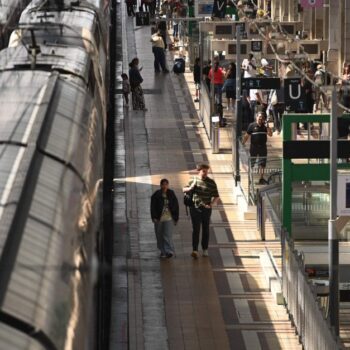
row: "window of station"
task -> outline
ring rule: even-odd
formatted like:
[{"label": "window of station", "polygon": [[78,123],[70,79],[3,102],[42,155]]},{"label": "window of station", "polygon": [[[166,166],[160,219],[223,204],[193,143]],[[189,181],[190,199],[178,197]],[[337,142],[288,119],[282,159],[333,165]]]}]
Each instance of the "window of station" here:
[{"label": "window of station", "polygon": [[[228,47],[228,53],[229,55],[233,55],[237,54],[237,45],[235,44],[229,44]],[[241,53],[242,55],[246,55],[247,53],[247,44],[241,44]]]}]

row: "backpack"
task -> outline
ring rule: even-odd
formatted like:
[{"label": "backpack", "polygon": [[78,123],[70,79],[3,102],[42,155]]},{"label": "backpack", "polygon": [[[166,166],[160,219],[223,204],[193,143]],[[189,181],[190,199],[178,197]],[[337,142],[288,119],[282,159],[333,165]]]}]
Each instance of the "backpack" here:
[{"label": "backpack", "polygon": [[185,72],[185,60],[182,58],[178,58],[174,60],[176,61],[175,62],[173,68],[173,72],[177,74],[180,74]]}]

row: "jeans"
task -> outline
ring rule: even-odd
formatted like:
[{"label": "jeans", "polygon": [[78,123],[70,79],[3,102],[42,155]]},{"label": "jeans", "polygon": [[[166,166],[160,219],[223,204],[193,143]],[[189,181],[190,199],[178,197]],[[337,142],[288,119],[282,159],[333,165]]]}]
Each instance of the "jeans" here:
[{"label": "jeans", "polygon": [[257,101],[255,100],[251,100],[250,103],[250,108],[251,114],[250,118],[253,122],[255,120],[255,116],[256,112]]},{"label": "jeans", "polygon": [[156,72],[160,72],[160,66],[164,72],[165,71],[167,70],[166,66],[165,57],[165,52],[163,48],[157,47],[153,47],[152,49],[154,56],[154,68]]},{"label": "jeans", "polygon": [[199,240],[200,232],[201,224],[202,226],[202,236],[201,245],[203,250],[207,250],[209,242],[209,226],[212,209],[210,208],[206,208],[202,207],[198,208],[190,207],[190,213],[192,224],[193,231],[192,234],[192,246],[194,251],[198,251]]},{"label": "jeans", "polygon": [[214,90],[215,102],[218,104],[222,104],[222,90],[223,84],[214,84]]},{"label": "jeans", "polygon": [[174,21],[173,28],[173,37],[178,37],[179,25],[180,24],[176,24]]},{"label": "jeans", "polygon": [[274,120],[274,126],[275,130],[279,131],[279,133],[282,129],[282,118],[284,111],[284,106],[277,105],[273,105],[271,111],[272,109],[272,112]]},{"label": "jeans", "polygon": [[154,224],[155,232],[157,240],[157,247],[161,252],[162,255],[167,255],[165,254],[172,253],[172,255],[175,251],[172,236],[174,225],[173,219],[168,221],[164,221],[158,222]]}]

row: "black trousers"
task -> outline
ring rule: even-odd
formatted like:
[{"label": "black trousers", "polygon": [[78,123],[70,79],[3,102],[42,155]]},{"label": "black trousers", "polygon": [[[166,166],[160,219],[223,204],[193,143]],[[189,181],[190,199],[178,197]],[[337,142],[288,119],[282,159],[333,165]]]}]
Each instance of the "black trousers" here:
[{"label": "black trousers", "polygon": [[126,1],[127,11],[128,16],[135,16],[134,7],[133,3],[127,2]]},{"label": "black trousers", "polygon": [[193,231],[192,234],[192,244],[194,252],[198,250],[200,231],[202,225],[202,236],[201,245],[203,250],[208,249],[209,239],[209,226],[212,209],[210,208],[203,208],[205,207],[197,208],[191,207],[190,210]]}]

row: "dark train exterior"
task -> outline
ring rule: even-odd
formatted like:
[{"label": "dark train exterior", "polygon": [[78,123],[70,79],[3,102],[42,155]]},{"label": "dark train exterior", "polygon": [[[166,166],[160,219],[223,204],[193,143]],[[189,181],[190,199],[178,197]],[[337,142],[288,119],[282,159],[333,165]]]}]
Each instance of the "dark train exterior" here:
[{"label": "dark train exterior", "polygon": [[[22,15],[26,22],[13,36],[22,38],[22,43],[13,41],[10,47],[0,52],[0,271],[0,349],[43,349],[72,350],[101,348],[98,336],[99,313],[101,293],[97,287],[103,261],[104,247],[102,227],[102,194],[107,104],[108,56],[108,5],[104,2],[82,1],[73,5],[68,3],[58,9],[53,4],[34,1]],[[75,20],[66,26],[67,31],[57,31],[58,25],[72,19],[72,15]],[[50,20],[36,21],[44,13]]]}]

